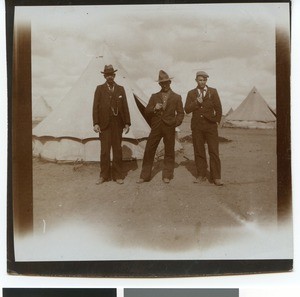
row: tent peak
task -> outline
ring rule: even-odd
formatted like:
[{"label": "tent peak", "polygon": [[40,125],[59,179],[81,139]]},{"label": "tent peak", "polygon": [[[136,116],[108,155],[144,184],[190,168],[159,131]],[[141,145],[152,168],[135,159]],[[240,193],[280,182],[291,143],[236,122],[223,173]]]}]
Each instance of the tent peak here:
[{"label": "tent peak", "polygon": [[251,91],[251,93],[257,93],[258,91],[256,87],[254,86]]}]

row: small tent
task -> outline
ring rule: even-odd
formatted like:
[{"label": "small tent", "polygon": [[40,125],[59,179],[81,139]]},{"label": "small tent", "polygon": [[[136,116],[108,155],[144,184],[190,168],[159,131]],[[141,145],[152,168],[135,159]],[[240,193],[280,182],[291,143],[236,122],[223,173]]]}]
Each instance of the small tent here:
[{"label": "small tent", "polygon": [[[150,128],[146,120],[142,114],[144,108],[148,101],[146,96],[140,88],[130,78],[128,74],[122,66],[112,55],[107,46],[104,46],[101,55],[93,57],[85,70],[71,89],[65,96],[57,107],[38,125],[33,130],[33,156],[37,156],[50,161],[66,162],[75,161],[100,161],[100,141],[97,133],[93,132],[92,109],[95,89],[97,85],[104,83],[104,79],[100,71],[104,70],[104,65],[111,64],[118,70],[116,74],[116,82],[125,88],[131,119],[131,126],[128,134],[123,134],[122,151],[123,149],[123,159],[139,159],[143,158],[146,140],[150,132]],[[162,145],[158,150],[157,154],[161,155]],[[177,150],[181,144],[177,142]]]},{"label": "small tent", "polygon": [[251,128],[272,129],[276,127],[276,117],[274,113],[260,94],[254,86],[248,95],[240,105],[231,113],[226,117],[224,122],[223,127],[228,127]]},{"label": "small tent", "polygon": [[33,123],[37,123],[41,121],[48,116],[52,109],[45,100],[43,96],[37,96],[39,97],[34,97],[32,101],[32,121]]},{"label": "small tent", "polygon": [[233,112],[233,110],[231,107],[225,115],[222,115],[221,122],[220,123],[220,127],[223,127],[225,121],[227,116]]},{"label": "small tent", "polygon": [[225,116],[227,117],[229,115],[233,112],[233,108],[231,107],[228,112],[227,112]]}]

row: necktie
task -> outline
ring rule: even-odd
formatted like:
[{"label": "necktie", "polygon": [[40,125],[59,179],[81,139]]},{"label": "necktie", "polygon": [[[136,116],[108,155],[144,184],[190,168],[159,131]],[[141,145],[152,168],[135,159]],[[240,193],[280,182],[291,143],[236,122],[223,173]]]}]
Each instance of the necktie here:
[{"label": "necktie", "polygon": [[204,94],[204,89],[200,89],[200,93],[198,93],[198,98],[197,99],[199,103],[202,103],[203,102]]},{"label": "necktie", "polygon": [[118,99],[114,98],[116,96],[113,96],[114,88],[114,86],[109,86],[108,84],[109,91],[111,95],[110,98],[111,109],[114,116],[117,116],[118,114],[118,107],[117,100]]},{"label": "necktie", "polygon": [[113,94],[114,88],[113,86],[109,86],[109,90],[111,94],[112,92]]},{"label": "necktie", "polygon": [[169,95],[169,93],[162,93],[162,98],[163,104],[162,107],[164,111],[166,108],[167,102]]}]

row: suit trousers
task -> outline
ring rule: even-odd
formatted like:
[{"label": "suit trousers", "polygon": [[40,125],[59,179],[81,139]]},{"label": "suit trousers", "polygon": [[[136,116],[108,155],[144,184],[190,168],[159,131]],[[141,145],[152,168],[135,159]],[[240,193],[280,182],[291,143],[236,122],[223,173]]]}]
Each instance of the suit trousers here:
[{"label": "suit trousers", "polygon": [[[123,128],[118,117],[112,116],[108,128],[100,132],[101,151],[100,158],[100,177],[102,177],[106,180],[110,180],[111,178],[114,180],[119,179],[123,179],[122,168],[122,145],[121,147],[122,140],[122,136]],[[112,166],[110,166],[111,161],[110,158],[110,153],[112,147],[113,158],[112,162]]]},{"label": "suit trousers", "polygon": [[209,159],[210,167],[210,178],[214,180],[215,179],[221,179],[221,164],[219,156],[219,147],[218,130],[217,125],[213,124],[202,128],[197,128],[192,130],[192,137],[193,141],[195,162],[197,171],[197,176],[206,177],[207,167],[207,163],[205,145],[205,141],[208,146]]},{"label": "suit trousers", "polygon": [[175,160],[175,153],[174,149],[175,145],[175,127],[166,125],[163,121],[157,123],[152,128],[148,138],[144,154],[141,175],[140,173],[140,177],[146,181],[150,181],[151,177],[152,170],[155,154],[158,146],[161,139],[163,138],[164,146],[164,164],[162,174],[162,178],[166,178],[171,179],[173,176]]}]

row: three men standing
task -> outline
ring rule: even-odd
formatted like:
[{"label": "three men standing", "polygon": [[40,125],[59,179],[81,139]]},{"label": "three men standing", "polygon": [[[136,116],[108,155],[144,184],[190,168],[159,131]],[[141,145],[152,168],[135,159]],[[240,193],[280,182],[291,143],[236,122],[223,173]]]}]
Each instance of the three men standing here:
[{"label": "three men standing", "polygon": [[156,150],[161,139],[163,138],[165,151],[164,152],[164,165],[162,173],[162,178],[165,183],[169,183],[173,176],[175,161],[175,127],[179,126],[182,122],[184,117],[183,103],[182,102],[181,96],[172,91],[170,87],[171,79],[165,71],[160,70],[158,80],[161,90],[157,93],[153,93],[145,110],[146,115],[151,119],[151,131],[148,138],[144,154],[141,174],[140,175],[140,179],[136,182],[141,183],[150,181],[155,154]]},{"label": "three men standing", "polygon": [[[162,137],[164,144],[164,164],[162,174],[162,180],[168,184],[173,177],[175,161],[175,128],[183,123],[184,111],[188,114],[192,112],[191,126],[195,161],[197,172],[195,183],[204,183],[207,179],[207,170],[208,166],[206,157],[205,142],[208,146],[210,169],[210,177],[216,186],[222,186],[221,175],[221,165],[219,154],[218,124],[222,119],[222,107],[217,90],[206,85],[208,76],[207,72],[201,71],[197,72],[196,77],[197,87],[188,92],[184,109],[181,96],[172,91],[170,87],[172,78],[164,71],[160,69],[158,80],[161,90],[152,95],[144,111],[151,121],[151,131],[148,138],[144,154],[141,174],[138,183],[150,181],[155,154]],[[94,96],[93,111],[93,119],[94,131],[98,133],[101,141],[100,169],[100,177],[96,184],[100,184],[111,179],[115,180],[118,184],[123,184],[122,163],[122,134],[124,129],[125,134],[129,132],[130,122],[130,115],[126,96],[124,88],[114,82],[116,70],[110,65],[105,65],[103,73],[106,80],[104,84],[97,86]],[[113,152],[112,167],[110,163],[110,153],[111,147]]]},{"label": "three men standing", "polygon": [[[93,111],[93,119],[94,131],[99,134],[101,144],[100,165],[100,177],[96,184],[100,184],[111,179],[115,180],[119,184],[123,184],[122,161],[122,149],[121,145],[122,139],[122,134],[124,129],[125,134],[129,132],[129,128],[131,124],[128,105],[124,87],[117,84],[114,81],[116,71],[112,65],[105,65],[103,73],[106,80],[104,84],[97,86],[94,96]],[[112,167],[110,164],[110,151],[112,147],[113,154]]]},{"label": "three men standing", "polygon": [[198,71],[196,77],[197,87],[188,92],[188,93],[185,105],[185,112],[188,114],[192,112],[191,126],[194,151],[195,162],[197,170],[197,175],[195,183],[204,183],[207,179],[206,175],[208,167],[206,157],[205,142],[207,142],[208,148],[210,168],[210,176],[216,186],[221,186],[224,184],[221,180],[221,164],[219,156],[218,122],[220,123],[222,115],[222,107],[217,90],[206,85],[209,75],[203,71]]}]

